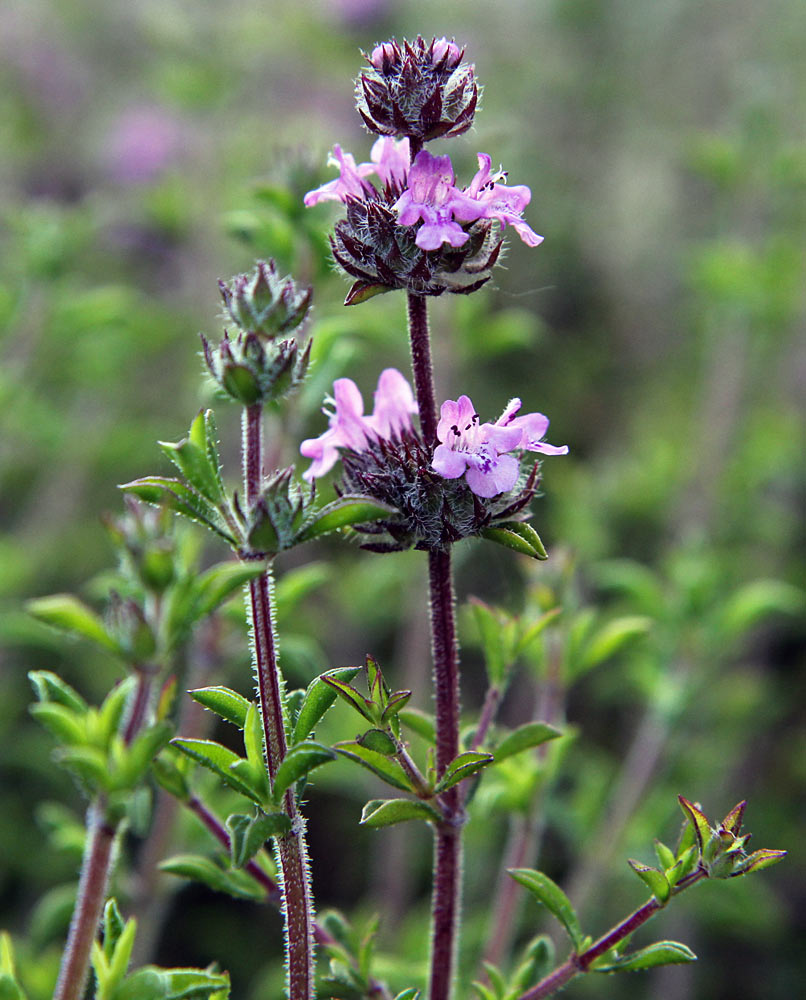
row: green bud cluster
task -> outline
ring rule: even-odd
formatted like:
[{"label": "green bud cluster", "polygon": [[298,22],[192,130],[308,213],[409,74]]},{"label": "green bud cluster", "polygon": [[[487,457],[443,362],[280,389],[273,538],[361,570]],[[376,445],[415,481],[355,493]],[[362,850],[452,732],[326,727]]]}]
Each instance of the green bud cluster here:
[{"label": "green bud cluster", "polygon": [[312,289],[299,289],[291,278],[279,276],[275,262],[259,261],[253,274],[238,275],[228,283],[218,282],[227,315],[239,329],[233,338],[226,331],[219,345],[213,346],[202,336],[204,356],[207,367],[214,380],[224,393],[245,406],[269,402],[280,398],[299,386],[306,375],[310,359],[310,340],[303,348],[294,336],[286,337],[303,322],[310,308]]},{"label": "green bud cluster", "polygon": [[219,286],[226,310],[234,323],[242,330],[270,340],[294,330],[304,319],[310,307],[312,294],[310,287],[301,291],[290,277],[279,277],[275,261],[259,261],[253,274],[239,274],[228,283],[220,281]]}]

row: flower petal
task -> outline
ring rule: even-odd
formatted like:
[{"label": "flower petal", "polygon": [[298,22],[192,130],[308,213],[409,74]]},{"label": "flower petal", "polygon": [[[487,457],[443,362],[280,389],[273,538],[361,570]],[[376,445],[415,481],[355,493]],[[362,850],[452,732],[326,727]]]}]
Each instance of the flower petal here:
[{"label": "flower petal", "polygon": [[448,445],[440,444],[435,450],[431,465],[431,468],[444,478],[449,479],[459,478],[467,468],[467,453],[453,450]]},{"label": "flower petal", "polygon": [[472,492],[483,498],[491,498],[501,493],[509,491],[516,483],[519,472],[519,464],[516,458],[510,455],[500,455],[481,466],[467,468],[466,480]]}]

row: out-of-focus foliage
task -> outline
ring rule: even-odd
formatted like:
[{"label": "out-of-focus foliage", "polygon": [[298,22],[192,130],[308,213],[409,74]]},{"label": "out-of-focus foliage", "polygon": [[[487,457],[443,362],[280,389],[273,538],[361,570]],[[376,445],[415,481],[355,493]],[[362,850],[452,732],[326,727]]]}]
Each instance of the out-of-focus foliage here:
[{"label": "out-of-focus foliage", "polygon": [[[652,836],[675,839],[675,795],[699,798],[716,812],[747,796],[758,842],[790,850],[789,860],[765,877],[695,887],[676,907],[662,936],[682,937],[702,959],[697,965],[571,985],[568,996],[788,997],[803,979],[804,821],[804,650],[806,398],[806,76],[802,73],[806,10],[800,1],[599,3],[589,0],[503,0],[498,4],[323,0],[304,4],[9,0],[0,10],[0,514],[0,635],[4,692],[0,710],[4,810],[0,816],[0,922],[17,939],[16,966],[31,1000],[46,997],[80,852],[78,798],[48,757],[51,741],[28,716],[28,670],[57,670],[94,705],[118,674],[112,657],[82,641],[64,645],[19,611],[23,599],[70,590],[92,605],[99,593],[83,585],[112,558],[98,516],[121,505],[116,486],[154,470],[155,439],[178,440],[198,408],[215,403],[225,472],[237,482],[237,413],[201,385],[198,331],[219,335],[217,281],[270,256],[314,290],[312,375],[291,409],[273,416],[272,462],[288,464],[300,439],[323,429],[319,406],[333,379],[347,372],[367,391],[383,366],[408,364],[403,300],[391,294],[345,311],[346,287],[327,265],[328,205],[302,209],[301,194],[327,179],[326,152],[337,141],[365,160],[371,143],[351,105],[360,49],[388,36],[453,35],[466,46],[486,93],[474,130],[451,144],[453,163],[472,170],[480,149],[533,189],[526,219],[546,240],[536,252],[513,245],[493,287],[462,301],[434,301],[432,319],[440,394],[467,391],[483,412],[498,412],[513,394],[551,417],[554,439],[571,444],[571,457],[547,465],[535,521],[552,558],[528,572],[517,555],[489,545],[458,548],[459,590],[520,613],[526,631],[560,603],[564,610],[519,652],[502,719],[514,729],[545,685],[553,653],[565,650],[556,713],[569,721],[567,737],[501,763],[481,785],[468,829],[464,979],[478,976],[491,883],[509,834],[500,804],[527,806],[537,790],[547,817],[538,866],[566,888],[591,926],[607,926],[639,901],[626,855],[643,861]],[[284,665],[294,687],[306,688],[314,672],[378,656],[393,688],[415,690],[411,705],[429,710],[421,561],[414,552],[379,558],[326,542],[279,565]],[[345,760],[315,772],[307,792],[313,875],[319,905],[355,910],[358,929],[380,908],[376,972],[406,986],[424,958],[430,844],[414,823],[379,831],[358,827],[362,803],[383,787]],[[263,995],[279,983],[280,918],[251,904],[239,909],[165,874],[151,915],[171,919],[171,939],[155,953],[139,909],[141,961],[203,967],[215,958],[231,973],[234,996]],[[245,642],[225,619],[210,679],[251,697]],[[486,684],[478,622],[467,624],[463,672],[466,705],[480,705]],[[212,842],[192,815],[175,819],[181,851],[209,853]],[[316,738],[333,743],[356,725],[339,703]],[[537,907],[526,908],[518,942],[523,946],[544,929]],[[630,802],[638,768],[655,754],[645,793]],[[326,554],[331,587],[320,568],[289,571]],[[223,815],[232,802],[210,784]],[[587,891],[593,874],[608,891]]]}]

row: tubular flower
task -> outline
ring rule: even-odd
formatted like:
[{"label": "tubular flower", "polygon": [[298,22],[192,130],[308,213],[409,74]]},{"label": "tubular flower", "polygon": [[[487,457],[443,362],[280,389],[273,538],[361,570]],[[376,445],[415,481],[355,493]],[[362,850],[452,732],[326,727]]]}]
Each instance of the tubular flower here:
[{"label": "tubular flower", "polygon": [[354,452],[362,452],[377,438],[396,439],[413,430],[411,416],[418,411],[411,388],[404,376],[396,369],[388,368],[381,373],[374,396],[373,414],[365,416],[363,399],[359,389],[351,379],[343,378],[335,381],[333,397],[326,400],[326,404],[331,404],[334,409],[322,408],[329,419],[329,428],[319,437],[303,441],[300,450],[303,456],[314,460],[303,476],[309,482],[327,473],[339,459],[339,449],[348,449]]},{"label": "tubular flower", "polygon": [[520,471],[519,459],[509,453],[518,450],[528,450],[545,454],[566,454],[569,448],[550,445],[540,440],[547,429],[549,421],[544,415],[537,413],[515,416],[521,405],[520,399],[513,399],[495,423],[481,423],[469,397],[463,394],[458,401],[448,400],[443,403],[436,433],[440,443],[435,450],[431,468],[446,479],[457,479],[464,475],[468,486],[475,495],[484,498],[491,498],[511,490],[517,481]]},{"label": "tubular flower", "polygon": [[352,154],[343,152],[339,144],[335,145],[328,159],[328,165],[339,167],[340,176],[307,193],[304,198],[304,205],[309,207],[324,201],[337,201],[346,202],[350,199],[360,199],[374,195],[376,191],[366,178],[374,174],[378,176],[384,186],[393,184],[399,187],[405,184],[409,162],[409,139],[397,141],[388,137],[376,140],[371,151],[371,162],[357,165]]},{"label": "tubular flower", "polygon": [[461,191],[454,186],[455,179],[449,156],[434,157],[424,149],[417,156],[408,174],[409,187],[391,208],[398,213],[399,225],[411,225],[423,220],[414,242],[423,250],[436,250],[446,241],[456,248],[470,238],[458,222],[470,223],[485,219],[498,221],[502,227],[511,224],[523,242],[530,246],[537,246],[543,240],[524,221],[522,214],[531,199],[531,190],[523,184],[510,187],[498,182],[506,176],[504,172],[490,173],[491,158],[485,153],[478,153],[479,168],[469,187]]}]

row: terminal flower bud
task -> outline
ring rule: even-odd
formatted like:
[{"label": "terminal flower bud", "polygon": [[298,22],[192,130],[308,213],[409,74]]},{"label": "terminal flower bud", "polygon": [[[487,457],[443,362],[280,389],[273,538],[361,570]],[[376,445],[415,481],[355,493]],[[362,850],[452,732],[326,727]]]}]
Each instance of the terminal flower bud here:
[{"label": "terminal flower bud", "polygon": [[405,41],[401,44],[394,40],[377,45],[367,57],[368,65],[358,78],[356,85],[356,102],[358,111],[369,130],[382,135],[408,137],[423,141],[443,136],[457,136],[468,130],[472,124],[478,99],[478,87],[475,81],[473,66],[463,62],[464,50],[455,43],[444,38],[434,39],[429,43],[419,36],[413,43]]}]

